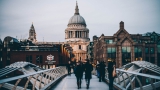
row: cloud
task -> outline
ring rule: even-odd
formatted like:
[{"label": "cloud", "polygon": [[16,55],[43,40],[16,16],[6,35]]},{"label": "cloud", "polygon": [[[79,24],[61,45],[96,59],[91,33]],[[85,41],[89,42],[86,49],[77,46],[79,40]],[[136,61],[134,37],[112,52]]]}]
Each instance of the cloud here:
[{"label": "cloud", "polygon": [[[46,41],[64,41],[64,32],[67,27],[68,22],[70,18],[74,15],[75,7],[75,2],[77,1],[69,0],[46,0],[48,1],[40,0],[39,1],[33,0],[24,0],[26,1],[18,0],[4,0],[0,1],[0,34],[2,39],[7,36],[17,37],[19,38],[21,37],[28,38],[28,35],[31,24],[33,23],[35,27],[37,35],[37,40],[42,42],[43,38],[43,36]],[[123,20],[125,24],[125,28],[129,33],[133,34],[150,32],[154,31],[158,33],[160,33],[160,25],[159,27],[160,19],[160,7],[159,5],[160,1],[156,0],[155,1],[145,0],[124,0],[123,2],[120,0],[111,0],[113,1],[103,0],[99,1],[95,0],[79,0],[78,2],[80,14],[85,20],[90,31],[89,35],[92,41],[92,36],[95,35],[100,36],[103,32],[105,36],[106,35],[112,36],[115,32],[116,33],[119,28],[119,22]]]}]

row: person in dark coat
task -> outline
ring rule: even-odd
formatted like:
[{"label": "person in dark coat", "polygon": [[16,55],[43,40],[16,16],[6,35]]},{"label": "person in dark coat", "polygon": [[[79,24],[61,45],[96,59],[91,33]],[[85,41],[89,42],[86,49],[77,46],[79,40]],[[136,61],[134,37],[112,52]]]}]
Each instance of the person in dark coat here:
[{"label": "person in dark coat", "polygon": [[116,64],[115,62],[110,62],[108,63],[108,67],[109,79],[109,90],[113,90],[113,82],[115,77],[113,77],[112,72],[113,74],[113,70]]},{"label": "person in dark coat", "polygon": [[80,66],[80,62],[77,62],[77,64],[74,69],[74,71],[77,81],[77,85],[78,89],[81,88],[81,81],[83,73],[83,70],[81,64]]},{"label": "person in dark coat", "polygon": [[100,71],[99,70],[100,73],[99,78],[99,82],[104,81],[105,81],[105,70],[106,64],[105,66],[104,61],[101,61],[99,65]]},{"label": "person in dark coat", "polygon": [[83,75],[84,69],[85,68],[84,64],[80,61],[80,63],[82,70],[82,71],[81,75],[82,73],[81,77],[82,75],[81,79],[83,79]]},{"label": "person in dark coat", "polygon": [[72,66],[70,61],[69,61],[66,67],[68,71],[68,75],[71,75],[71,68]]},{"label": "person in dark coat", "polygon": [[97,76],[99,79],[100,73],[100,64],[98,60],[97,62],[96,69]]},{"label": "person in dark coat", "polygon": [[91,73],[93,69],[92,63],[91,65],[89,62],[89,61],[88,59],[85,65],[85,74],[86,86],[88,87],[86,87],[88,90],[90,83],[90,79],[92,78],[92,74]]}]

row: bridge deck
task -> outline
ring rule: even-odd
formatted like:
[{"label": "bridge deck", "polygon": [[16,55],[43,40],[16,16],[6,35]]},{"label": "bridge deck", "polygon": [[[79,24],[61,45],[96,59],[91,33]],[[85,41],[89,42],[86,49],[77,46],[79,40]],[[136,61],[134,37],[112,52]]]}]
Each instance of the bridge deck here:
[{"label": "bridge deck", "polygon": [[[51,89],[52,90],[76,90],[77,89],[76,78],[74,74],[70,75],[72,76],[67,76],[63,79],[62,80],[62,81]],[[109,90],[109,86],[104,82],[99,82],[99,80],[96,76],[92,75],[92,78],[90,82],[90,86],[89,89],[92,90]],[[84,78],[82,81],[81,89],[79,90],[87,90],[86,87],[86,83]]]}]

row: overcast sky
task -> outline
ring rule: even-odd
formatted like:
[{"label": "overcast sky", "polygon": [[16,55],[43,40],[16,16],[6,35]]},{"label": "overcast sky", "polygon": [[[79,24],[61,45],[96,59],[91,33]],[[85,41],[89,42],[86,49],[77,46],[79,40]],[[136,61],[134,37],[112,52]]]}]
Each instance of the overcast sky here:
[{"label": "overcast sky", "polygon": [[[44,41],[55,42],[61,42],[65,41],[65,30],[67,27],[68,22],[70,18],[74,15],[75,10],[76,0],[4,0],[0,0],[0,37],[2,40],[7,36],[11,36],[20,39],[20,38],[27,39],[29,36],[29,30],[33,21],[37,36],[37,40],[39,41],[43,41],[43,37],[44,37]],[[85,19],[87,26],[89,30],[89,36],[92,41],[92,39],[93,35],[97,35],[99,37],[102,33],[107,36],[111,36],[118,31],[119,27],[119,22],[124,20],[125,28],[130,34],[143,34],[147,32],[151,32],[156,31],[154,32],[160,33],[160,0],[77,0],[78,1],[79,11],[81,16]]]}]

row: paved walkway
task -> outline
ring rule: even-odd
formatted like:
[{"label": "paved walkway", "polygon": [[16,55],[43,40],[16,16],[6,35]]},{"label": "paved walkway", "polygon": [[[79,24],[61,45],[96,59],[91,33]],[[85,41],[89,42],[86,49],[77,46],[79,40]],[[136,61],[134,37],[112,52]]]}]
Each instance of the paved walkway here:
[{"label": "paved walkway", "polygon": [[[76,78],[74,74],[70,75],[72,76],[67,76],[58,83],[57,86],[54,87],[50,90],[77,90],[77,87]],[[108,83],[107,85],[105,82],[99,82],[98,78],[96,76],[92,75],[92,80],[91,78],[89,90],[110,90],[109,89]],[[81,89],[78,90],[87,90],[89,89],[86,89],[86,83],[84,78],[82,81]]]}]

